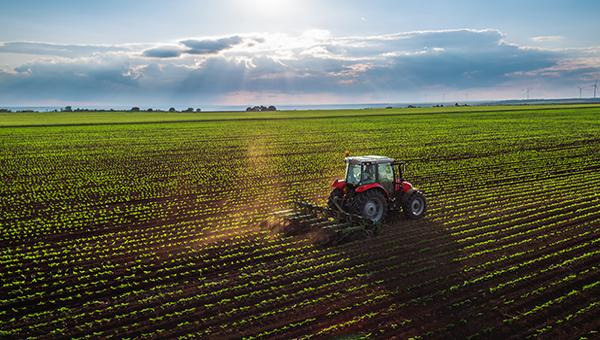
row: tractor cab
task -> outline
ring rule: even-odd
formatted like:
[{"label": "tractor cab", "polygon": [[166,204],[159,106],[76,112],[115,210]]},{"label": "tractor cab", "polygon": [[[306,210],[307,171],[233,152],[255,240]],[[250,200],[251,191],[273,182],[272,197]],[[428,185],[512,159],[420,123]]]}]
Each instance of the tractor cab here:
[{"label": "tractor cab", "polygon": [[333,189],[329,199],[329,208],[345,211],[360,215],[378,223],[382,221],[389,210],[403,210],[408,218],[420,218],[425,214],[426,202],[422,192],[414,189],[411,184],[403,179],[405,168],[405,162],[397,162],[390,157],[369,155],[368,156],[346,157],[346,172],[345,179],[341,181],[336,179],[332,185]]},{"label": "tractor cab", "polygon": [[396,191],[402,190],[402,183],[410,187],[410,184],[402,179],[404,164],[403,162],[396,162],[392,158],[381,156],[361,156],[359,157],[346,157],[345,161],[347,164],[344,185],[354,189],[359,188],[365,185],[376,184],[385,191],[388,196]]}]

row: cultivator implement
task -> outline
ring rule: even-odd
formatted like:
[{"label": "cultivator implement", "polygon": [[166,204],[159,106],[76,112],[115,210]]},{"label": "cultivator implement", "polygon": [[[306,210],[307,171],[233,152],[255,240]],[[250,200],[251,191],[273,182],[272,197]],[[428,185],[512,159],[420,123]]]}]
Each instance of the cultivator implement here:
[{"label": "cultivator implement", "polygon": [[331,245],[376,235],[380,232],[381,225],[359,215],[353,214],[346,212],[341,209],[332,209],[315,205],[311,203],[303,201],[296,201],[292,209],[283,210],[273,213],[271,220],[267,222],[271,229],[289,236],[309,233],[314,242],[321,245]]}]

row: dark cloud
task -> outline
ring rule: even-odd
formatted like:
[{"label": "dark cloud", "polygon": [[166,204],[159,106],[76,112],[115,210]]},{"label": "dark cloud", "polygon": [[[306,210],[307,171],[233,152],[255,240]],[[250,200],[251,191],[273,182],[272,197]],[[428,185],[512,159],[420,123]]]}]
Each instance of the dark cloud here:
[{"label": "dark cloud", "polygon": [[419,54],[402,55],[391,57],[385,65],[377,65],[360,75],[360,79],[370,84],[375,84],[379,86],[390,86],[396,88],[405,88],[409,86],[426,87],[438,85],[453,88],[487,87],[500,84],[510,79],[510,74],[527,70],[533,70],[553,66],[559,59],[559,55],[554,52],[523,49],[510,45],[501,45],[491,48],[475,49],[467,52],[456,48]]},{"label": "dark cloud", "polygon": [[224,38],[216,39],[203,39],[199,40],[195,39],[188,39],[179,42],[189,48],[186,53],[199,55],[206,54],[214,54],[227,49],[231,48],[236,45],[242,43],[243,39],[239,36],[233,36]]},{"label": "dark cloud", "polygon": [[179,47],[171,46],[160,46],[162,47],[157,47],[149,49],[143,51],[142,55],[146,57],[159,58],[172,58],[181,56],[182,51]]},{"label": "dark cloud", "polygon": [[[178,57],[184,54],[195,55],[212,55],[231,48],[244,42],[244,38],[240,36],[232,36],[228,37],[215,39],[189,39],[180,41],[180,46],[159,46],[142,51],[142,55],[146,57],[159,58],[173,58]],[[254,44],[258,42],[264,42],[264,39],[258,38],[256,39],[248,39],[250,44]]]},{"label": "dark cloud", "polygon": [[26,64],[16,68],[14,73],[0,74],[0,91],[2,99],[7,100],[25,101],[68,100],[76,100],[81,101],[89,99],[100,100],[109,100],[137,91],[139,84],[135,78],[128,75],[128,65],[117,63],[91,63],[38,63]]}]

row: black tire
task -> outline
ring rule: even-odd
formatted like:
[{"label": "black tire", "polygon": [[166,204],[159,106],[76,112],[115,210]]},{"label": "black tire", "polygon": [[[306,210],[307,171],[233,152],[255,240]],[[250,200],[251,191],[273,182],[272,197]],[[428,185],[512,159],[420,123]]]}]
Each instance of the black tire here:
[{"label": "black tire", "polygon": [[335,188],[337,189],[332,190],[329,196],[328,201],[328,208],[335,211],[339,210],[335,203],[337,199],[338,206],[339,204],[341,208],[341,203],[343,195],[343,193],[341,189]]},{"label": "black tire", "polygon": [[369,219],[375,223],[382,223],[387,214],[387,200],[382,192],[376,189],[371,189],[358,195],[355,200],[353,206],[353,212],[366,218]]},{"label": "black tire", "polygon": [[423,194],[418,191],[414,191],[409,197],[409,198],[404,201],[403,206],[403,210],[406,217],[410,219],[418,219],[424,217],[427,209],[427,203],[425,198]]}]

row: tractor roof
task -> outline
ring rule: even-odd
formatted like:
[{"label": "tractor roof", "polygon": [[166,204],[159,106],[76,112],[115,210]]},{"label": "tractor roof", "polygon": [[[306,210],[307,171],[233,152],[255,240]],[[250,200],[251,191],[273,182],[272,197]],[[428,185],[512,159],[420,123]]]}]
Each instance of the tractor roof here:
[{"label": "tractor roof", "polygon": [[366,156],[345,157],[345,161],[352,164],[373,163],[371,164],[389,163],[394,161],[394,159],[388,157],[382,156],[370,155]]}]

